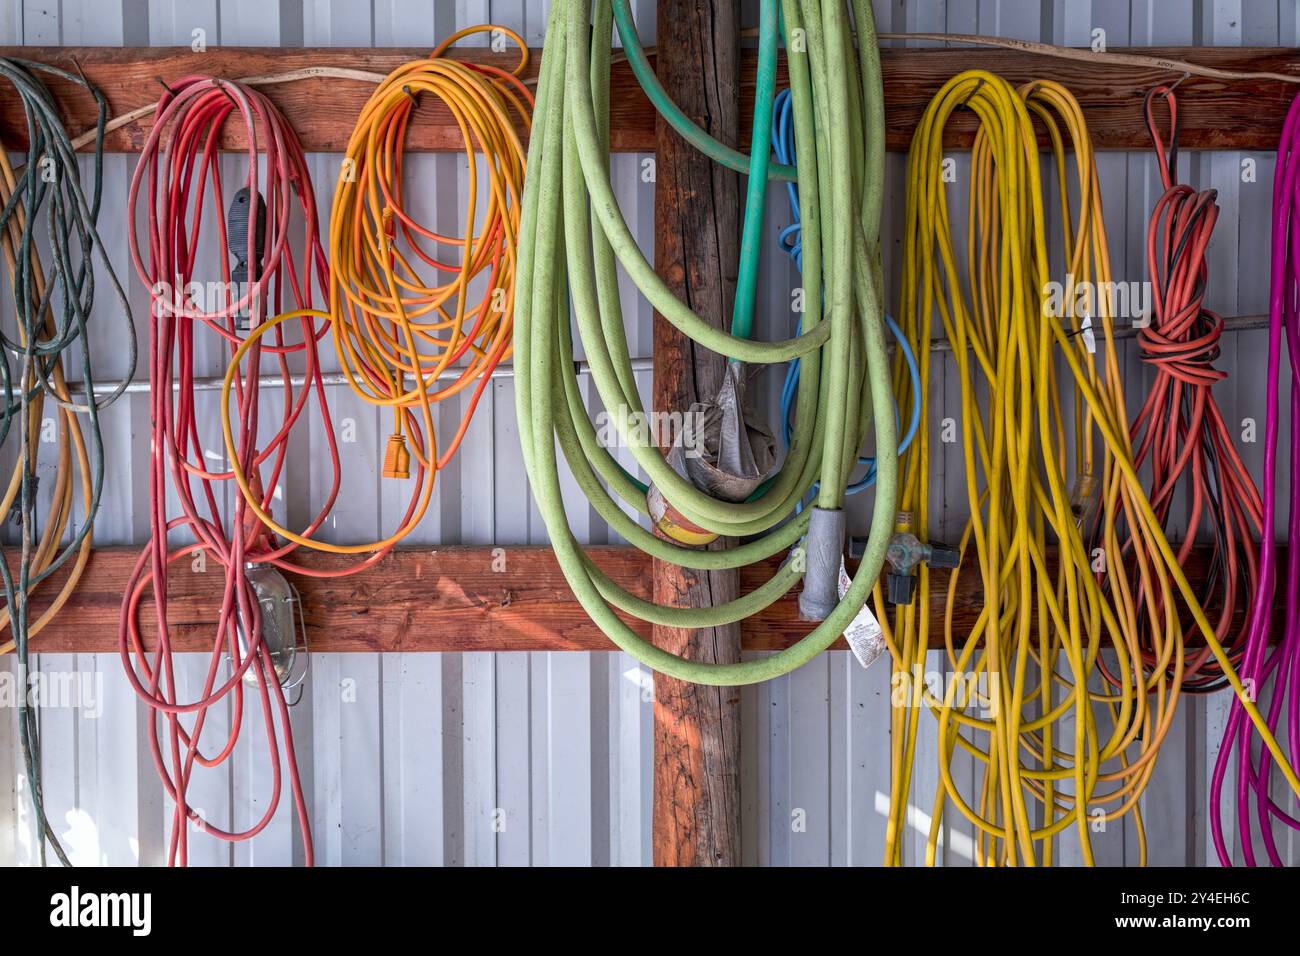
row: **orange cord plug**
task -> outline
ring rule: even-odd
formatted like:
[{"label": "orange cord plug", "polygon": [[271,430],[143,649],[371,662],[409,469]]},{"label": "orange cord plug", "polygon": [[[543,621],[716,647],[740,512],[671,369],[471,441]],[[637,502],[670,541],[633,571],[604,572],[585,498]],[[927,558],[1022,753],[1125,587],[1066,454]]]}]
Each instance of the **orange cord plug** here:
[{"label": "orange cord plug", "polygon": [[406,445],[404,435],[394,434],[389,438],[386,450],[383,473],[384,478],[405,479],[410,478],[410,452]]}]

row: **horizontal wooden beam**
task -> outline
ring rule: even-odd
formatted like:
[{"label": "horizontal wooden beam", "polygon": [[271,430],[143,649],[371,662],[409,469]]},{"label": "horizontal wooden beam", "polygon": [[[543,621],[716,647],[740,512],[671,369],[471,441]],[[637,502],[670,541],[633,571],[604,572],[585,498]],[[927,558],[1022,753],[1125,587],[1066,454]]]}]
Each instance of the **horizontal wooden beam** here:
[{"label": "horizontal wooden beam", "polygon": [[[551,549],[540,546],[398,550],[364,571],[346,577],[291,576],[301,595],[311,648],[316,651],[431,652],[514,651],[606,651],[615,649],[572,595]],[[135,549],[106,548],[95,552],[77,589],[55,620],[33,641],[33,649],[46,652],[117,652],[121,602],[139,552]],[[221,594],[222,574],[213,561],[196,571],[188,560],[173,564],[167,606],[176,650],[210,650]],[[741,624],[742,649],[750,651],[778,650],[791,645],[812,628],[799,618],[795,593]],[[588,553],[610,578],[640,598],[651,599],[651,560],[631,547],[598,547]],[[969,633],[985,603],[978,573],[961,574],[954,602],[954,634],[959,638]],[[932,646],[942,646],[941,626],[950,571],[934,571],[932,579]],[[777,566],[774,560],[741,570],[740,592],[745,594],[765,581]],[[303,564],[322,571],[348,566],[355,559],[311,552],[299,556]],[[1187,570],[1193,582],[1203,580],[1208,568],[1205,551],[1197,551]],[[155,621],[147,599],[142,617],[146,635],[151,634]],[[39,592],[31,604],[33,621],[46,604]],[[637,634],[649,638],[650,626],[629,620]]]},{"label": "horizontal wooden beam", "polygon": [[[1166,69],[1094,64],[1008,49],[887,48],[882,51],[887,111],[887,146],[893,150],[907,150],[914,129],[931,97],[950,76],[975,66],[995,73],[1016,84],[1044,78],[1061,82],[1081,101],[1097,149],[1146,149],[1150,144],[1143,120],[1142,100],[1150,86],[1177,76]],[[0,47],[0,56],[49,62],[75,73],[78,68],[106,94],[113,117],[156,102],[164,84],[195,73],[228,78],[273,75],[322,65],[383,74],[428,52],[420,49],[346,48],[255,48],[211,47],[197,54],[188,48]],[[1189,77],[1179,88],[1180,146],[1187,149],[1275,150],[1285,113],[1298,87],[1275,80],[1225,80]],[[342,152],[372,85],[360,80],[312,77],[262,88],[296,126],[307,152]],[[616,151],[653,151],[655,115],[625,61],[614,65],[611,87],[611,146]],[[1164,48],[1115,49],[1229,70],[1298,73],[1300,53],[1293,49],[1226,47]],[[427,96],[409,130],[408,147],[416,151],[458,151],[464,148],[460,133],[447,110]],[[49,82],[74,134],[94,128],[94,104],[72,84],[55,80]],[[25,147],[25,122],[12,87],[0,88],[0,126],[8,149]],[[138,152],[151,129],[151,116],[112,132],[105,145],[112,152]],[[975,116],[961,110],[947,129],[946,144],[953,149],[970,148]],[[742,63],[742,131],[752,113],[754,60],[750,50]],[[518,54],[497,54],[481,48],[461,48],[454,55],[476,62],[513,67]],[[222,138],[223,149],[246,149],[241,132],[231,123]],[[533,49],[528,77],[535,77],[541,51]]]}]

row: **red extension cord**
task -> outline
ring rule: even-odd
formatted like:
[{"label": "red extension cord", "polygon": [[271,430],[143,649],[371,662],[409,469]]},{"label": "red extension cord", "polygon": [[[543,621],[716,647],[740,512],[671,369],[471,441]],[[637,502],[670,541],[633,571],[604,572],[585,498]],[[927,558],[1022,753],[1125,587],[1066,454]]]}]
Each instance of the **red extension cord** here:
[{"label": "red extension cord", "polygon": [[[1212,547],[1210,572],[1201,598],[1203,606],[1220,608],[1215,631],[1236,667],[1242,653],[1245,627],[1228,641],[1234,611],[1247,607],[1258,582],[1257,539],[1262,523],[1262,505],[1258,491],[1235,448],[1211,389],[1226,374],[1214,368],[1223,329],[1223,318],[1203,306],[1207,277],[1206,252],[1218,214],[1215,189],[1199,192],[1177,181],[1178,108],[1172,87],[1158,85],[1146,95],[1145,114],[1165,190],[1152,211],[1147,235],[1147,254],[1153,305],[1150,323],[1138,332],[1143,359],[1155,368],[1155,381],[1132,429],[1136,464],[1150,463],[1149,501],[1165,526],[1179,488],[1190,488],[1190,504],[1185,535],[1178,552],[1179,564],[1185,564],[1201,531],[1209,529]],[[1186,657],[1181,688],[1194,692],[1209,692],[1227,685],[1222,672],[1207,646]],[[1154,116],[1155,98],[1162,97],[1170,113],[1169,145],[1164,144]],[[1148,666],[1159,665],[1154,655],[1144,654]]]},{"label": "red extension cord", "polygon": [[[251,87],[194,75],[170,87],[158,103],[157,118],[130,186],[130,249],[138,273],[151,289],[150,359],[151,402],[150,537],[130,577],[121,612],[120,651],[129,681],[151,709],[150,750],[166,791],[175,803],[168,864],[186,864],[188,821],[210,835],[229,841],[248,840],[263,830],[275,814],[282,793],[279,726],[308,866],[314,861],[311,834],[293,743],[288,705],[263,635],[258,603],[246,575],[250,563],[268,563],[297,574],[332,577],[351,573],[382,559],[389,549],[379,549],[356,564],[332,569],[306,568],[289,560],[297,544],[277,541],[257,520],[236,488],[228,523],[217,505],[233,472],[211,470],[202,451],[223,444],[201,441],[195,413],[195,332],[200,323],[217,336],[228,358],[243,341],[236,319],[245,315],[253,329],[266,317],[309,307],[330,288],[328,266],[319,238],[315,199],[302,148],[291,126],[268,99]],[[313,389],[329,451],[330,487],[326,500],[302,535],[308,538],[322,526],[338,496],[341,478],[340,458],[321,373],[318,345],[329,323],[307,315],[281,323],[251,346],[236,381],[238,463],[269,512],[285,464],[290,433],[301,417]],[[218,826],[189,805],[186,795],[195,767],[216,768],[231,756],[242,727],[245,689],[254,689],[263,714],[273,783],[265,813],[248,828],[236,831]],[[201,551],[224,571],[224,589],[201,694],[194,701],[179,702],[168,628],[167,585],[170,564]],[[260,195],[266,197],[264,255],[243,288],[231,286],[226,214],[219,167],[218,133],[233,112],[247,136],[248,263],[258,263],[256,212]],[[196,302],[190,284],[204,277],[198,263],[205,200],[209,197],[217,225],[216,278],[223,284],[219,303]],[[283,377],[282,414],[271,435],[259,439],[259,373],[264,354]],[[230,696],[233,701],[229,736],[216,754],[206,755],[198,747],[207,713]],[[146,589],[153,593],[156,648],[145,650],[139,612]],[[142,184],[148,193],[147,263],[140,248],[135,217]],[[300,266],[290,238],[296,196],[306,268]],[[303,355],[307,386],[297,390],[291,385],[289,355]],[[419,466],[405,524],[429,475]],[[168,471],[181,515],[169,516],[167,502]],[[169,547],[168,532],[187,529],[189,542]],[[253,622],[241,651],[240,621]],[[264,180],[259,175],[258,142],[264,147]],[[233,664],[228,679],[219,678],[226,657]],[[259,676],[255,684],[243,681],[250,668]]]}]

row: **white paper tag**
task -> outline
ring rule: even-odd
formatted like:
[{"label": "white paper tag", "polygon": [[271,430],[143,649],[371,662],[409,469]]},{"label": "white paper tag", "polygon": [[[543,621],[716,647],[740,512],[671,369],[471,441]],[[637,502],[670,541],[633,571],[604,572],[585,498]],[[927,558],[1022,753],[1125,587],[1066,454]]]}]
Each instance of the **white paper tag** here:
[{"label": "white paper tag", "polygon": [[[845,629],[844,636],[854,655],[863,668],[869,667],[881,654],[886,648],[882,628],[870,608],[869,599]],[[851,581],[842,558],[841,560],[838,583],[838,593],[841,601],[850,587]]]},{"label": "white paper tag", "polygon": [[1089,354],[1096,354],[1096,339],[1090,315],[1085,315],[1081,324],[1081,333],[1085,347]]}]

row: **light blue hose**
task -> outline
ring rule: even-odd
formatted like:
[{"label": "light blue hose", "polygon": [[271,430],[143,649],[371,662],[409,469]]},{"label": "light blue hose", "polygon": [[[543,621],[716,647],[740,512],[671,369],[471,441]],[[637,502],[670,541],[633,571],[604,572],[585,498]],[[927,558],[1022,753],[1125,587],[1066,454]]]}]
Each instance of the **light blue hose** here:
[{"label": "light blue hose", "polygon": [[[795,159],[792,99],[789,89],[782,89],[776,98],[772,124],[772,144],[779,164],[794,165]],[[899,445],[900,456],[911,445],[919,426],[921,412],[920,399],[920,372],[915,356],[900,328],[890,316],[886,315],[886,321],[902,352],[911,377],[913,398],[911,419]],[[786,187],[793,221],[778,232],[778,241],[802,273],[801,225],[798,186],[787,182]],[[799,359],[789,362],[782,390],[780,406],[783,438],[788,448],[792,438],[791,414],[799,380]],[[846,488],[846,494],[856,494],[875,484],[875,458],[861,455],[857,461],[868,470],[864,477]],[[802,321],[796,325],[796,335],[801,332]]]}]

